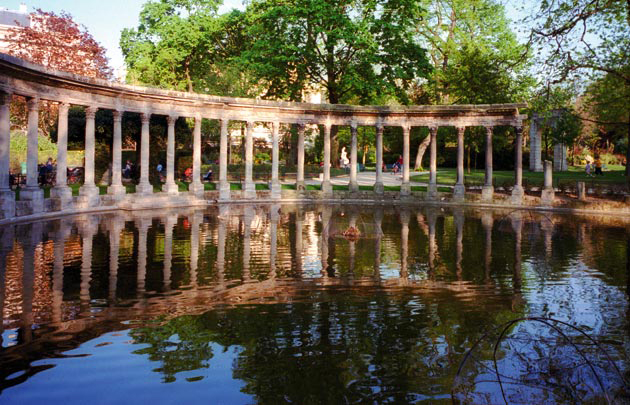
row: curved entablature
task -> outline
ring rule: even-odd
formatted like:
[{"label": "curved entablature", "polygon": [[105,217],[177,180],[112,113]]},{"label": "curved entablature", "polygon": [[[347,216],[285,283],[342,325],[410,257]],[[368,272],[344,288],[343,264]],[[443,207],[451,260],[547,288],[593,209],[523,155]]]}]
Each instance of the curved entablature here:
[{"label": "curved entablature", "polygon": [[223,97],[127,85],[48,69],[5,54],[0,54],[0,89],[7,93],[53,101],[121,111],[191,117],[200,116],[204,118],[248,121],[332,125],[349,125],[418,126],[496,126],[501,125],[520,126],[527,116],[519,114],[519,108],[527,108],[525,103],[484,105],[410,106],[364,106],[317,104]]}]

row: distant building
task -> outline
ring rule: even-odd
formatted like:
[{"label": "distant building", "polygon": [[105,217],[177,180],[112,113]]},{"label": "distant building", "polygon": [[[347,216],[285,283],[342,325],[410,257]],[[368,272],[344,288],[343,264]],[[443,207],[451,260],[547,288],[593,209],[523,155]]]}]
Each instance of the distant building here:
[{"label": "distant building", "polygon": [[0,7],[0,53],[8,53],[9,43],[5,40],[9,30],[18,27],[30,27],[31,23],[30,16],[27,10],[27,6],[25,4],[21,4],[18,10],[10,10]]}]

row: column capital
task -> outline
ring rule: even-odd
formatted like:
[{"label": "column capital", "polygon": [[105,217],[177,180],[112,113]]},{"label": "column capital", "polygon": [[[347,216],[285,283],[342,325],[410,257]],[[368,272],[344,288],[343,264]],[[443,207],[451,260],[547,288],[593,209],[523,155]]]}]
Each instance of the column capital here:
[{"label": "column capital", "polygon": [[358,123],[356,121],[352,120],[350,123],[350,126],[352,130],[357,130],[358,126]]},{"label": "column capital", "polygon": [[142,112],[141,114],[140,112],[141,120],[142,124],[149,124],[150,120],[151,114],[150,112]]},{"label": "column capital", "polygon": [[411,125],[407,123],[406,123],[402,125],[401,126],[404,134],[409,134],[409,133],[411,129]]},{"label": "column capital", "polygon": [[12,94],[8,92],[2,91],[0,91],[0,105],[5,105],[10,104],[10,103],[12,99]]},{"label": "column capital", "polygon": [[375,128],[378,134],[380,132],[381,134],[384,130],[384,126],[382,122],[378,122],[375,126]]},{"label": "column capital", "polygon": [[522,136],[523,128],[523,126],[514,126],[515,132],[517,136]]},{"label": "column capital", "polygon": [[98,107],[92,106],[88,106],[85,111],[86,115],[86,119],[94,119],[95,117],[96,112],[98,111]]},{"label": "column capital", "polygon": [[466,126],[458,126],[457,129],[458,134],[460,133],[464,133],[466,129]]},{"label": "column capital", "polygon": [[60,102],[58,105],[59,111],[60,113],[63,112],[67,114],[68,111],[70,107],[70,104],[65,102]]},{"label": "column capital", "polygon": [[437,135],[438,129],[438,127],[436,126],[432,126],[428,127],[430,135],[434,136]]},{"label": "column capital", "polygon": [[27,105],[28,111],[38,111],[39,109],[39,105],[40,99],[37,97],[31,97],[27,99]]},{"label": "column capital", "polygon": [[246,126],[248,131],[252,130],[254,125],[254,121],[252,121],[248,120],[247,122],[246,120]]},{"label": "column capital", "polygon": [[174,126],[176,122],[179,117],[176,115],[168,115],[167,118],[167,124],[170,126]]},{"label": "column capital", "polygon": [[114,110],[112,111],[113,115],[113,118],[114,122],[120,122],[124,113],[123,111],[119,110]]},{"label": "column capital", "polygon": [[494,126],[485,126],[485,127],[487,134],[493,135],[491,134],[493,134]]},{"label": "column capital", "polygon": [[198,120],[200,123],[203,118],[202,114],[200,113],[194,113],[194,118],[197,123]]}]

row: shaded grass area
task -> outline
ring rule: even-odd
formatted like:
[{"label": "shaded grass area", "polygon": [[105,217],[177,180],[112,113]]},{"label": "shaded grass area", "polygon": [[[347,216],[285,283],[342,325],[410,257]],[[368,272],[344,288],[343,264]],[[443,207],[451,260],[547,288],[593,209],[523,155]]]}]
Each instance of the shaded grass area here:
[{"label": "shaded grass area", "polygon": [[[569,167],[569,170],[565,172],[553,172],[554,184],[563,183],[569,183],[579,181],[584,181],[588,183],[621,184],[625,184],[624,167],[619,165],[609,165],[603,176],[587,176],[583,167]],[[514,171],[493,171],[493,181],[495,185],[502,186],[510,186],[514,184]],[[437,174],[437,179],[439,184],[454,185],[456,182],[456,168],[439,168]],[[530,172],[524,168],[523,173],[523,179],[524,185],[538,186],[542,186],[544,182],[544,173],[540,172]],[[466,185],[484,185],[484,170],[471,170],[471,174],[466,172],[464,177]],[[411,176],[411,181],[422,182],[429,182],[429,173],[424,174]]]}]

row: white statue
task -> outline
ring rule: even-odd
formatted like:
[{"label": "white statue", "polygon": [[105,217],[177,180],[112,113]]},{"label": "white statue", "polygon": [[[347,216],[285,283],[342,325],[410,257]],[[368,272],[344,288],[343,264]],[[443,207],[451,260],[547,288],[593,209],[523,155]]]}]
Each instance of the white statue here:
[{"label": "white statue", "polygon": [[342,149],[341,154],[341,161],[344,166],[350,165],[349,164],[349,160],[347,156],[346,148],[345,145]]}]

